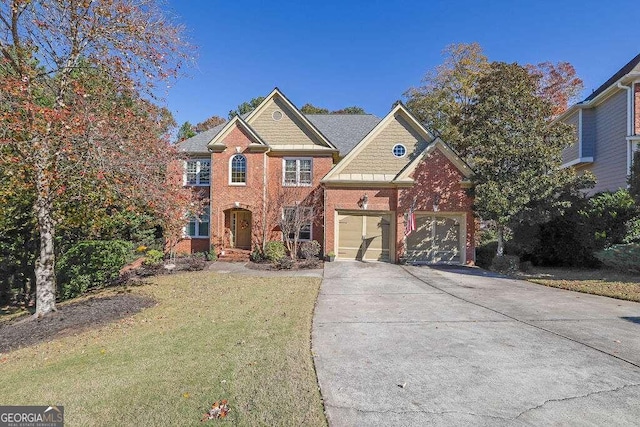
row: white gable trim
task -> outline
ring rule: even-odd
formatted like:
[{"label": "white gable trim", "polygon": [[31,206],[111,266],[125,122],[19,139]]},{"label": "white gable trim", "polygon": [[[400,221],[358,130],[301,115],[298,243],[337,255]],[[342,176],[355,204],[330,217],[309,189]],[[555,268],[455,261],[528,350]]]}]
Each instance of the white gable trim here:
[{"label": "white gable trim", "polygon": [[421,161],[422,161],[435,150],[439,149],[452,164],[467,178],[471,178],[473,175],[473,171],[447,144],[438,137],[427,147],[402,171],[398,175],[394,180],[394,182],[413,182],[411,175],[416,169]]},{"label": "white gable trim", "polygon": [[389,123],[395,119],[396,114],[401,114],[418,133],[428,142],[433,140],[434,136],[424,128],[410,112],[406,108],[402,103],[398,103],[359,143],[322,179],[322,182],[327,182],[336,179],[351,161],[359,155],[371,142]]},{"label": "white gable trim", "polygon": [[277,97],[282,100],[292,113],[303,122],[308,129],[313,133],[328,147],[332,149],[337,150],[336,146],[331,143],[297,108],[276,86],[273,90],[245,119],[248,124],[251,124],[256,117],[259,116],[266,107],[270,101]]},{"label": "white gable trim", "polygon": [[223,140],[231,131],[235,126],[240,127],[246,131],[252,139],[259,144],[267,146],[269,145],[264,141],[260,137],[240,116],[236,116],[228,122],[223,128],[207,145],[208,148],[212,148],[214,144],[216,144]]}]

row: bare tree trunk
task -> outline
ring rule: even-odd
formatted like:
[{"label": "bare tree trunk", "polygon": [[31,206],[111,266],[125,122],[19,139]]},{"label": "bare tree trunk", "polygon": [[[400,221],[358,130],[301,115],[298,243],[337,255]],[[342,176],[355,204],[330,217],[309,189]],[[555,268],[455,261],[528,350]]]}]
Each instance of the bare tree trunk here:
[{"label": "bare tree trunk", "polygon": [[38,222],[38,227],[40,235],[40,250],[39,255],[36,261],[35,271],[36,287],[36,311],[35,316],[40,317],[56,310],[55,302],[56,294],[55,271],[54,272],[55,260],[54,246],[55,226],[52,216],[52,207],[50,193],[50,186],[46,176],[47,170],[41,165],[37,165],[36,169],[37,179],[37,195],[35,208]]},{"label": "bare tree trunk", "polygon": [[504,227],[501,223],[497,223],[497,244],[498,242],[496,257],[500,257],[504,256]]}]

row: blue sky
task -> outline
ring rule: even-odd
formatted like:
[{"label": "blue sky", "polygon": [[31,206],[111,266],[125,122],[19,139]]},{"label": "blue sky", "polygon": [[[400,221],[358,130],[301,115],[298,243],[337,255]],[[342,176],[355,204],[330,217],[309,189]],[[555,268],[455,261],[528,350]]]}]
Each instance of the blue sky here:
[{"label": "blue sky", "polygon": [[198,48],[196,65],[187,70],[189,76],[180,78],[169,91],[166,100],[178,123],[189,121],[194,124],[215,114],[226,118],[228,111],[243,102],[269,93],[276,85],[299,107],[308,102],[332,110],[355,105],[380,116],[386,114],[407,88],[418,85],[424,73],[442,62],[441,52],[447,44],[479,41],[490,60],[525,63],[568,61],[573,64],[585,84],[585,97],[640,52],[640,37],[634,17],[638,1],[577,1],[573,0],[503,1],[377,1],[287,1],[269,1],[169,0],[168,7],[186,27],[189,38]]}]

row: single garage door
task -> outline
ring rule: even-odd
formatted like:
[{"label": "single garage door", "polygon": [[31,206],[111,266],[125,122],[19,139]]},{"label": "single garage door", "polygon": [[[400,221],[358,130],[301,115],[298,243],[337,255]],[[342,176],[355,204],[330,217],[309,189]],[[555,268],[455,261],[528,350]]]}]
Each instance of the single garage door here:
[{"label": "single garage door", "polygon": [[338,213],[338,249],[337,258],[345,259],[374,260],[389,261],[392,229],[391,226],[391,214],[361,213]]},{"label": "single garage door", "polygon": [[454,264],[459,264],[463,261],[461,258],[461,225],[463,218],[459,217],[441,217],[429,215],[422,215],[416,214],[416,230],[407,236],[406,244],[407,248],[406,255],[409,262],[447,263]]}]

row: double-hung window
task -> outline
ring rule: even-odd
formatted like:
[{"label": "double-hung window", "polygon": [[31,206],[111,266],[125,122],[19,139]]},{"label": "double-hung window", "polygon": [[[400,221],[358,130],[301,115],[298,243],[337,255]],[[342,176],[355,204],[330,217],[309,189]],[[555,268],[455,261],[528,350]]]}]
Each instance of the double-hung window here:
[{"label": "double-hung window", "polygon": [[313,211],[311,207],[293,206],[283,208],[283,214],[285,226],[284,228],[288,231],[288,235],[289,239],[294,239],[296,232],[298,235],[298,240],[304,241],[305,240],[312,240],[312,233]]},{"label": "double-hung window", "polygon": [[312,182],[312,167],[313,163],[311,158],[286,158],[282,161],[284,162],[283,171],[283,186],[311,186]]},{"label": "double-hung window", "polygon": [[210,186],[210,159],[194,159],[185,161],[185,176],[184,181],[185,185],[196,186]]},{"label": "double-hung window", "polygon": [[246,185],[247,175],[247,160],[245,156],[241,154],[235,154],[230,160],[230,170],[229,183],[232,185]]},{"label": "double-hung window", "polygon": [[190,218],[190,220],[186,228],[186,234],[190,237],[209,237],[210,221],[210,209],[207,205],[203,212],[200,216]]}]

